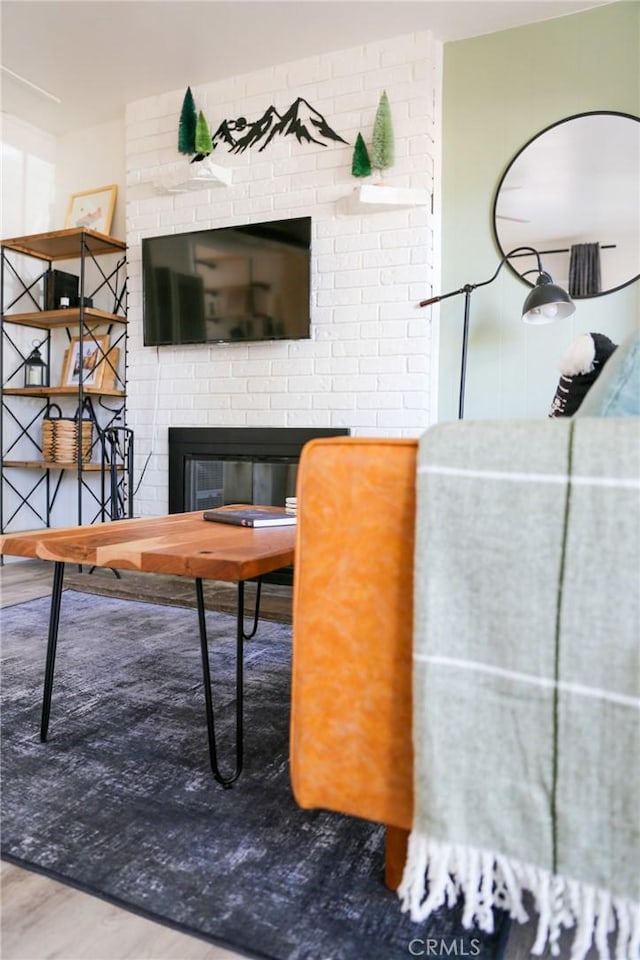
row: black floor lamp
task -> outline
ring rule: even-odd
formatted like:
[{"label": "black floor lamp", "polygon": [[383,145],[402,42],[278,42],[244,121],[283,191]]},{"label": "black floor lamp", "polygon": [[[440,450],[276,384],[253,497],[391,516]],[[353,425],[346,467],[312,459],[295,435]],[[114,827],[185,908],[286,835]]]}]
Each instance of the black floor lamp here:
[{"label": "black floor lamp", "polygon": [[490,284],[495,280],[504,264],[512,257],[522,255],[525,251],[536,256],[538,269],[529,272],[538,272],[538,278],[534,287],[527,296],[522,309],[522,320],[527,323],[541,324],[568,317],[575,311],[575,305],[565,290],[553,283],[551,276],[543,270],[539,252],[531,247],[519,247],[512,250],[501,259],[493,275],[487,280],[479,283],[469,284],[449,293],[424,300],[419,303],[420,307],[428,306],[457,295],[464,293],[465,297],[458,412],[458,418],[463,420],[470,307],[470,295],[476,288]]}]

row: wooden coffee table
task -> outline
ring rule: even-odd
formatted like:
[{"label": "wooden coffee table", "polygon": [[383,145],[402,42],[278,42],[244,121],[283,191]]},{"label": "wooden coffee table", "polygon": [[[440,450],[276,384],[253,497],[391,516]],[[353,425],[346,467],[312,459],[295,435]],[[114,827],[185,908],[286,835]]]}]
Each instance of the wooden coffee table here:
[{"label": "wooden coffee table", "polygon": [[[253,529],[203,521],[202,511],[151,518],[122,520],[101,524],[12,533],[0,537],[0,554],[47,560],[54,563],[40,737],[45,742],[48,732],[64,571],[66,563],[192,577],[195,583],[201,650],[210,763],[216,781],[228,788],[241,774],[243,763],[243,644],[256,632],[259,614],[260,579],[263,575],[293,563],[296,527],[292,526]],[[236,630],[236,746],[235,769],[227,776],[222,776],[218,762],[202,582],[204,578],[238,583]],[[244,626],[244,582],[251,579],[258,579],[258,590],[252,631],[246,634]]]}]

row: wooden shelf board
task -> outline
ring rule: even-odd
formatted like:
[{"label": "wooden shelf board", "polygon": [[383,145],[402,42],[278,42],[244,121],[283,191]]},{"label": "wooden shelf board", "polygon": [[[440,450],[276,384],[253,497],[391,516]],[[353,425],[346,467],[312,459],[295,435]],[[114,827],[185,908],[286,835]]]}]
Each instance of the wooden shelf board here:
[{"label": "wooden shelf board", "polygon": [[81,238],[85,238],[88,249],[93,256],[112,253],[123,252],[127,249],[125,242],[89,229],[81,228],[67,229],[3,240],[1,244],[4,249],[8,249],[31,256],[47,260],[61,260],[79,257],[81,253]]},{"label": "wooden shelf board", "polygon": [[[13,314],[6,314],[3,318],[4,322],[44,329],[59,327],[67,327],[73,325],[80,325],[80,307],[75,307],[48,311],[37,311]],[[127,323],[127,317],[92,308],[85,308],[83,312],[83,321],[86,327],[115,323]]]},{"label": "wooden shelf board", "polygon": [[[77,470],[78,465],[76,461],[66,462],[38,461],[3,460],[3,467],[9,467],[51,470],[55,469],[64,470]],[[99,463],[90,463],[82,463],[82,472],[98,472],[102,470],[102,465]],[[121,472],[123,469],[122,465],[117,465],[116,469]],[[107,463],[105,470],[110,470],[111,466]]]},{"label": "wooden shelf board", "polygon": [[[18,396],[40,397],[65,396],[76,397],[79,392],[77,386],[56,386],[54,387],[34,387],[6,388],[2,391],[5,395]],[[125,398],[125,393],[123,390],[102,388],[85,387],[83,391],[84,396],[107,396]]]}]

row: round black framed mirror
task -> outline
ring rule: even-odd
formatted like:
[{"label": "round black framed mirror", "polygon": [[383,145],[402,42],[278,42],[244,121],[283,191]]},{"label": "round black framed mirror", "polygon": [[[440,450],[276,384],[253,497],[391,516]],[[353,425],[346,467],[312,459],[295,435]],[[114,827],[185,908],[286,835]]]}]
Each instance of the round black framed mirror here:
[{"label": "round black framed mirror", "polygon": [[[509,163],[498,184],[493,203],[493,230],[497,245],[503,256],[516,247],[531,246],[540,252],[545,270],[577,300],[608,294],[624,287],[640,278],[640,117],[615,111],[594,111],[568,117],[549,126],[530,139]],[[527,255],[507,261],[509,268],[531,286],[535,283],[535,257]]]}]

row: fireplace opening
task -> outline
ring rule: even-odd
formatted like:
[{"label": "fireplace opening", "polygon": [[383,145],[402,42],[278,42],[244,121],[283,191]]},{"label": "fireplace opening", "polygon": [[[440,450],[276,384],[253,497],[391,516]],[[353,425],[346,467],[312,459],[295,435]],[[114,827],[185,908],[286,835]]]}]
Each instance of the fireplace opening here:
[{"label": "fireplace opening", "polygon": [[231,503],[251,503],[284,506],[287,496],[295,496],[297,460],[260,461],[210,458],[199,456],[186,456],[184,463],[185,498],[188,510],[203,510]]},{"label": "fireplace opening", "polygon": [[[286,497],[295,495],[298,463],[303,446],[313,438],[350,435],[348,429],[330,428],[169,428],[169,513],[176,513],[208,509],[232,503],[249,503],[284,506]],[[289,584],[293,583],[293,567],[268,574],[264,579],[274,583]]]}]

